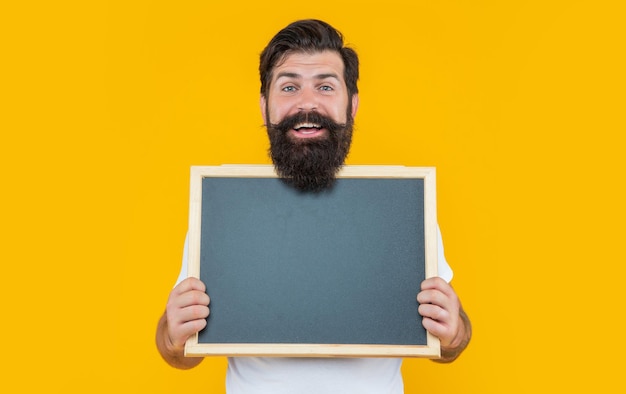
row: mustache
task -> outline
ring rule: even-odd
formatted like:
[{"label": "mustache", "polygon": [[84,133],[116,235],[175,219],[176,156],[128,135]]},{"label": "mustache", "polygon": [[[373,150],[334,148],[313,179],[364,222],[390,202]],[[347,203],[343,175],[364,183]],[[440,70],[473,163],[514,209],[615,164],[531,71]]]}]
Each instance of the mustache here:
[{"label": "mustache", "polygon": [[284,133],[294,128],[299,124],[304,123],[313,123],[332,133],[338,130],[345,128],[347,125],[344,123],[337,123],[331,118],[323,115],[316,111],[309,111],[305,112],[301,112],[285,117],[279,123],[273,124],[271,123],[267,126]]}]

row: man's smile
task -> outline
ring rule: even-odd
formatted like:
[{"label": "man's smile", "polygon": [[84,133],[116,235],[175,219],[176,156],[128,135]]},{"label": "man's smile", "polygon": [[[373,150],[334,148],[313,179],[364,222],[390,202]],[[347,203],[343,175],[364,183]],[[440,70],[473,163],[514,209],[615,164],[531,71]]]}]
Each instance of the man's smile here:
[{"label": "man's smile", "polygon": [[298,124],[290,130],[290,135],[296,138],[301,138],[305,139],[308,138],[312,138],[321,136],[326,135],[326,130],[320,124],[308,122],[303,123]]}]

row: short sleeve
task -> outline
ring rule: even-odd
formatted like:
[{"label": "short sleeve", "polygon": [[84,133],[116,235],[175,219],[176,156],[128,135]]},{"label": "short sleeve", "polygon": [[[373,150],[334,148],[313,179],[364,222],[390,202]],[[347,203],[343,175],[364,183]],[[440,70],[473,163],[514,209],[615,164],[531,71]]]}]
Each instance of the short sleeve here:
[{"label": "short sleeve", "polygon": [[188,233],[185,238],[181,268],[176,284],[177,285],[185,279],[188,277],[187,271],[188,249]]},{"label": "short sleeve", "polygon": [[438,261],[438,276],[442,278],[448,282],[450,282],[453,277],[453,272],[447,261],[445,257],[442,237],[439,225],[437,225],[437,229]]}]

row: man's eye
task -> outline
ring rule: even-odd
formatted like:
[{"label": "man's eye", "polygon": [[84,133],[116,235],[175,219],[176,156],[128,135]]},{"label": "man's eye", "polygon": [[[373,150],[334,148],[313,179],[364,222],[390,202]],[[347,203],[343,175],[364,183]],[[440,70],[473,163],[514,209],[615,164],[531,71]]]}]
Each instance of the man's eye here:
[{"label": "man's eye", "polygon": [[320,90],[325,91],[331,91],[334,89],[330,86],[325,85],[320,87]]},{"label": "man's eye", "polygon": [[282,90],[286,92],[292,92],[296,90],[297,89],[293,86],[287,86],[282,89]]}]

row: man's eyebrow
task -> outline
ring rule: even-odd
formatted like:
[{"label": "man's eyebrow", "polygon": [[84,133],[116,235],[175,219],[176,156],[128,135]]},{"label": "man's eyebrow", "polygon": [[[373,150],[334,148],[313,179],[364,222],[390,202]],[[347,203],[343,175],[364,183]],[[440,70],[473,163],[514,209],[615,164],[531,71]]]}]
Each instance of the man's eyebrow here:
[{"label": "man's eyebrow", "polygon": [[301,75],[291,72],[281,72],[276,75],[276,79],[285,78],[297,79],[301,78]]},{"label": "man's eyebrow", "polygon": [[[302,79],[302,75],[292,72],[281,72],[276,75],[276,80],[281,79],[279,78]],[[340,80],[339,76],[335,73],[323,73],[314,76],[315,79],[322,80],[330,78],[333,78],[339,81]]]},{"label": "man's eyebrow", "polygon": [[326,73],[322,74],[319,74],[314,77],[317,79],[324,79],[333,78],[338,80],[340,79],[338,75],[335,73]]}]

